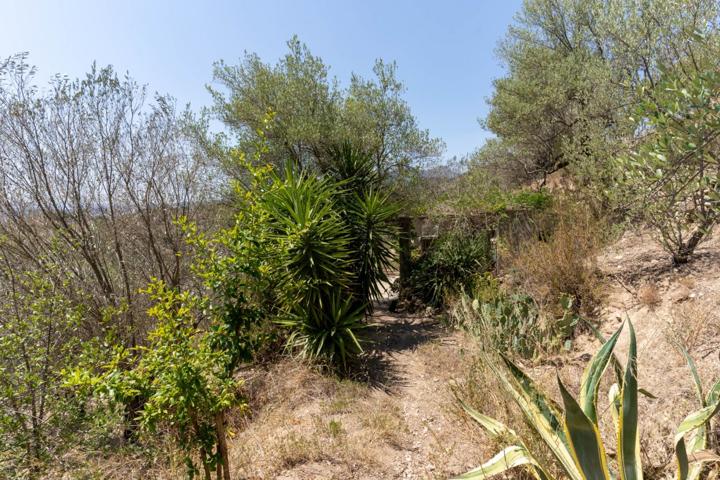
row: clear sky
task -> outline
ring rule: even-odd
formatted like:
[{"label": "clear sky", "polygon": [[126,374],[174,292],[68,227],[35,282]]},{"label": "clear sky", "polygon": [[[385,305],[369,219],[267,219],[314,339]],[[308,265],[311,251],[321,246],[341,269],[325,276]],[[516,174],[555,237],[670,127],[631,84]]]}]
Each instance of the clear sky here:
[{"label": "clear sky", "polygon": [[488,136],[476,121],[487,112],[485,100],[491,92],[492,80],[504,74],[495,55],[495,48],[521,4],[521,0],[258,0],[252,1],[240,0],[0,0],[0,58],[26,51],[30,53],[30,63],[38,67],[41,80],[59,72],[74,77],[83,75],[94,60],[100,65],[112,64],[121,72],[128,71],[137,81],[147,84],[151,90],[173,95],[182,103],[191,102],[194,107],[209,105],[210,98],[204,87],[211,81],[213,62],[221,59],[234,64],[245,51],[258,53],[265,61],[274,62],[286,52],[285,42],[295,34],[330,66],[330,74],[346,82],[352,72],[369,76],[375,58],[398,62],[398,75],[407,87],[406,97],[421,126],[447,142],[447,157],[464,155],[481,145]]}]

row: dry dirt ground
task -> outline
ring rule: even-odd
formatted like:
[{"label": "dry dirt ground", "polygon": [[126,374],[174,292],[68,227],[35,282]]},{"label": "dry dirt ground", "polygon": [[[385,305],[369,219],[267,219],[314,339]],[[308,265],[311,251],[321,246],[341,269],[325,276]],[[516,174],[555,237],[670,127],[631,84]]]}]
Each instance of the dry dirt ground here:
[{"label": "dry dirt ground", "polygon": [[466,471],[476,464],[479,458],[477,431],[458,410],[451,389],[452,382],[467,372],[472,355],[467,352],[468,342],[462,333],[444,328],[438,320],[431,317],[393,314],[381,303],[373,318],[372,342],[363,375],[355,380],[334,379],[291,361],[284,362],[248,382],[255,411],[252,418],[242,421],[230,445],[232,461],[239,478],[318,479],[340,478],[367,479],[420,479],[443,478]]},{"label": "dry dirt ground", "polygon": [[[657,399],[640,396],[641,441],[647,478],[671,478],[674,466],[672,438],[678,425],[687,414],[700,408],[691,375],[686,362],[675,344],[679,342],[685,345],[696,363],[706,391],[720,376],[720,240],[720,231],[716,231],[713,237],[699,248],[694,259],[686,265],[674,268],[658,244],[647,234],[626,234],[599,257],[599,266],[607,279],[607,296],[598,320],[598,327],[607,339],[628,318],[636,329],[638,352],[638,374],[640,386],[655,395]],[[596,352],[600,343],[588,332],[576,339],[572,351],[530,369],[532,376],[556,393],[555,372],[559,373],[564,382],[577,390],[582,372],[590,356]],[[629,336],[626,326],[616,346],[616,353],[622,364],[626,362]],[[610,411],[605,407],[601,418],[609,445],[615,444]],[[612,381],[612,375],[607,375],[601,391],[603,400]],[[717,427],[713,435],[720,437]]]}]

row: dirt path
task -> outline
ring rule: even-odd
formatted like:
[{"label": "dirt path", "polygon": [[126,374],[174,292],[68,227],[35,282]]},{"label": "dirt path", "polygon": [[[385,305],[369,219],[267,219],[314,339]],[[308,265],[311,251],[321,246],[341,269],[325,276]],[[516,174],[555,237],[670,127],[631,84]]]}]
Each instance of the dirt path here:
[{"label": "dirt path", "polygon": [[374,318],[378,325],[376,333],[376,353],[392,377],[387,387],[388,394],[399,403],[407,431],[407,442],[395,455],[396,461],[402,466],[393,478],[413,479],[420,478],[446,478],[448,474],[462,473],[472,466],[478,457],[476,449],[463,433],[468,425],[457,409],[450,386],[461,379],[466,373],[470,359],[463,356],[467,340],[462,333],[442,327],[437,319],[424,316],[410,316],[391,313],[381,304]]},{"label": "dirt path", "polygon": [[426,316],[390,313],[387,301],[377,306],[370,335],[372,340],[358,378],[354,380],[338,380],[292,361],[282,362],[255,382],[252,403],[258,406],[252,419],[242,421],[230,445],[232,461],[239,466],[240,478],[319,479],[343,478],[364,479],[421,479],[444,478],[463,473],[477,464],[482,455],[478,448],[478,431],[457,408],[450,385],[466,376],[471,361],[466,338],[462,333],[443,327],[438,319]]}]

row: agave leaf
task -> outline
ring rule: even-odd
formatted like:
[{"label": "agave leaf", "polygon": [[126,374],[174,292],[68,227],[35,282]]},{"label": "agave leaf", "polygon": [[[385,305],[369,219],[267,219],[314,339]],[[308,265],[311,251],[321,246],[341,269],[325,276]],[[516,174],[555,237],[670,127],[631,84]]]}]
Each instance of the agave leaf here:
[{"label": "agave leaf", "polygon": [[536,477],[542,480],[549,479],[537,462],[524,447],[516,445],[506,448],[482,465],[456,478],[465,480],[470,479],[483,479],[500,474],[510,469],[524,465],[529,466]]},{"label": "agave leaf", "polygon": [[638,427],[638,396],[637,373],[637,344],[634,329],[632,323],[628,321],[630,336],[630,340],[627,367],[626,366],[620,401],[620,411],[618,435],[618,462],[621,480],[637,480],[642,479],[642,473]]},{"label": "agave leaf", "polygon": [[578,468],[582,473],[585,480],[611,480],[604,448],[600,434],[596,424],[589,419],[558,377],[558,381],[565,408],[565,427],[567,437],[570,441],[570,446],[573,457]]},{"label": "agave leaf", "polygon": [[[702,407],[708,406],[708,404],[703,394],[702,384],[694,361],[687,350],[681,342],[674,342],[674,344],[681,353],[685,359],[691,372],[696,392]],[[703,424],[694,431],[686,447],[686,455],[691,456],[695,453],[705,449],[707,445],[707,429]],[[687,480],[697,480],[701,475],[703,468],[703,462],[699,461],[689,466],[687,474]],[[708,399],[710,399],[712,392],[708,394]]]},{"label": "agave leaf", "polygon": [[675,446],[677,467],[676,474],[676,480],[687,480],[690,472],[689,464],[688,453],[684,438],[685,434],[704,426],[720,409],[720,399],[716,402],[688,415],[681,423],[675,436]]},{"label": "agave leaf", "polygon": [[705,407],[706,405],[704,394],[703,396],[702,384],[694,361],[685,347],[678,341],[674,341],[673,343],[675,346],[681,353],[685,359],[691,372],[694,383],[696,390],[701,406]]},{"label": "agave leaf", "polygon": [[[619,361],[616,355],[613,352],[611,362],[618,384],[622,384],[624,374],[621,363]],[[588,321],[583,319],[586,325],[590,328],[594,335],[598,340],[604,344],[608,341],[602,334],[592,323]],[[644,396],[653,399],[657,399],[657,396],[647,390],[643,388],[638,388],[638,392]]]},{"label": "agave leaf", "polygon": [[[620,385],[623,380],[623,372],[622,367],[614,352],[611,356],[611,361],[616,378],[616,380]],[[584,319],[583,320],[589,327],[597,339],[604,344],[606,344],[607,340],[601,332],[590,322]]]},{"label": "agave leaf", "polygon": [[611,414],[616,433],[619,429],[619,422],[620,400],[620,389],[617,383],[614,383],[610,388],[608,392],[608,396],[610,407]]},{"label": "agave leaf", "polygon": [[516,432],[502,423],[490,417],[479,412],[460,400],[460,404],[467,414],[477,422],[494,438],[505,437],[514,439],[518,438]]},{"label": "agave leaf", "polygon": [[513,362],[506,358],[501,356],[511,375],[511,379],[497,369],[492,362],[488,363],[507,391],[522,411],[531,427],[538,433],[557,459],[571,480],[585,480],[576,465],[568,446],[568,442],[559,419],[558,409]]},{"label": "agave leaf", "polygon": [[579,396],[579,403],[583,411],[592,422],[597,426],[597,413],[596,409],[598,392],[601,379],[612,356],[614,348],[622,330],[622,325],[600,349],[590,362],[586,368],[582,378]]},{"label": "agave leaf", "polygon": [[711,387],[707,395],[706,401],[705,405],[715,404],[720,398],[720,379]]}]

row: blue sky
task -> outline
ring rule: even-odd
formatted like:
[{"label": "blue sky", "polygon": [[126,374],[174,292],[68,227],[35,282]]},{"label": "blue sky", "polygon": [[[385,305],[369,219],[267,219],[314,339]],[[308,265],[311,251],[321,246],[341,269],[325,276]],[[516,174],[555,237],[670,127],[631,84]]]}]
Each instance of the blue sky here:
[{"label": "blue sky", "polygon": [[488,136],[476,121],[487,113],[485,100],[492,90],[492,79],[502,76],[503,71],[495,55],[495,48],[521,4],[521,0],[384,0],[318,0],[208,1],[166,0],[0,0],[0,58],[24,51],[30,52],[30,62],[38,67],[42,80],[56,73],[81,77],[94,60],[100,65],[113,64],[120,72],[128,71],[139,82],[148,84],[151,90],[172,94],[182,103],[189,102],[196,107],[210,104],[210,98],[204,87],[211,81],[213,61],[221,59],[234,64],[245,51],[258,53],[265,61],[274,62],[287,51],[285,43],[294,33],[329,65],[331,74],[346,82],[352,72],[369,75],[375,58],[397,61],[399,77],[407,87],[406,97],[421,126],[447,142],[447,157],[464,155],[481,145]]}]

